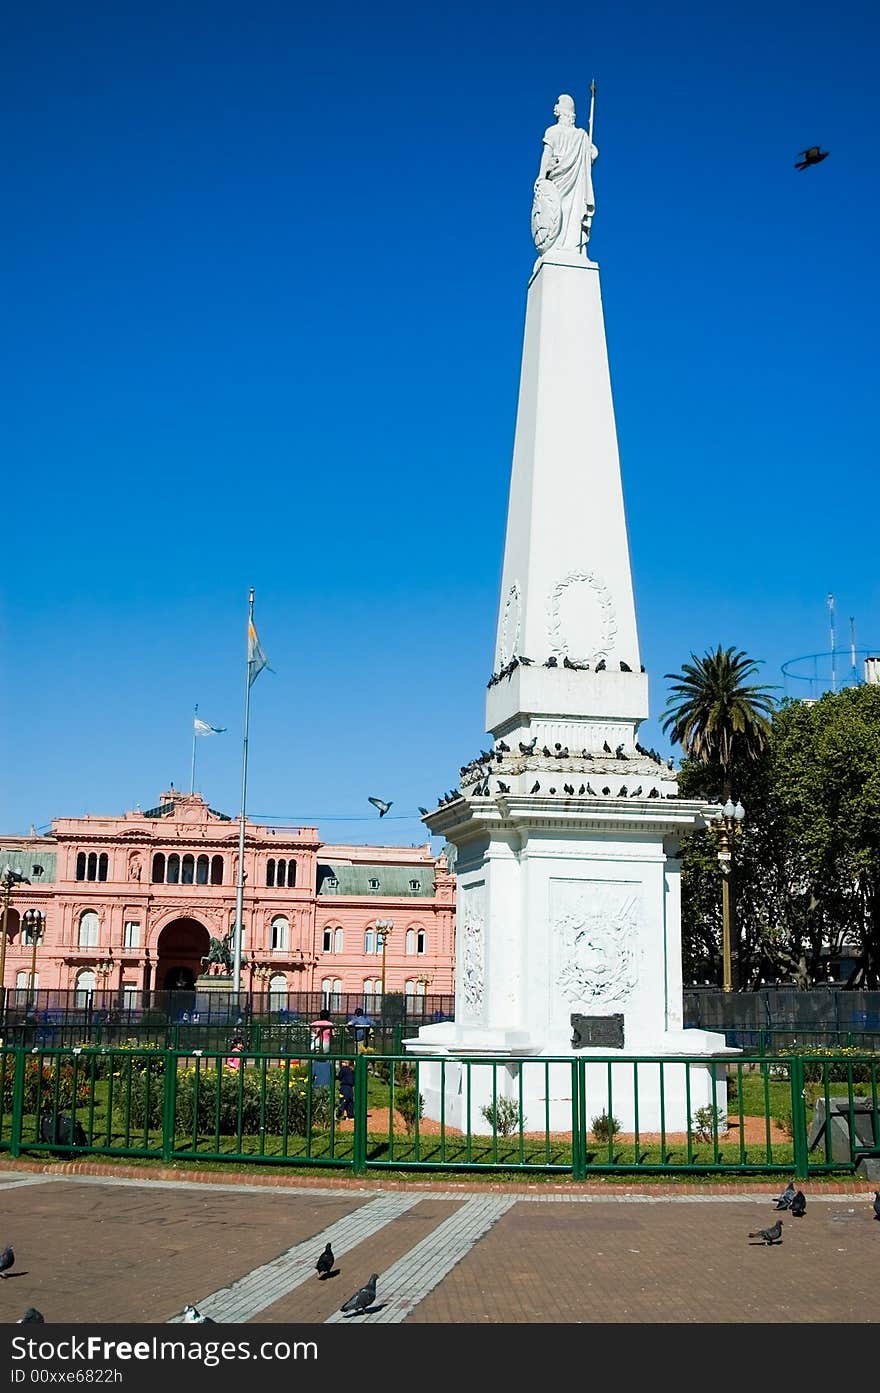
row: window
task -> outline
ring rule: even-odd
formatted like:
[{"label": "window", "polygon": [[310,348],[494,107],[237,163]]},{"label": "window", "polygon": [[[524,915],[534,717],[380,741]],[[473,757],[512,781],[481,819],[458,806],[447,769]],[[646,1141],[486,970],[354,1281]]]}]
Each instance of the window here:
[{"label": "window", "polygon": [[416,938],[414,929],[410,929],[406,931],[405,950],[406,955],[414,955],[416,950]]},{"label": "window", "polygon": [[98,859],[98,880],[106,882],[108,878],[108,853],[101,853]]},{"label": "window", "polygon": [[364,938],[364,952],[366,956],[372,954],[376,951],[375,942],[375,935],[373,929],[367,929]]},{"label": "window", "polygon": [[287,862],[287,884],[288,888],[293,888],[296,884],[296,861],[292,859]]},{"label": "window", "polygon": [[365,997],[374,994],[374,984],[372,978],[366,978],[363,983],[363,990]]},{"label": "window", "polygon": [[286,1005],[287,995],[287,980],[285,974],[274,974],[270,979],[269,985],[270,1001],[270,1010],[280,1010]]},{"label": "window", "polygon": [[274,858],[270,858],[267,862],[266,873],[266,885],[270,888],[274,888],[275,884],[276,863]]},{"label": "window", "polygon": [[91,993],[95,992],[96,984],[96,973],[92,970],[82,970],[77,973],[75,988],[76,992],[74,1004],[78,1007],[84,1007],[88,1005]]},{"label": "window", "polygon": [[176,854],[172,854],[167,857],[166,883],[175,884],[179,883],[180,877],[180,857]]},{"label": "window", "polygon": [[165,878],[165,856],[161,853],[157,853],[153,855],[151,879],[155,883],[163,883]]},{"label": "window", "polygon": [[139,947],[140,933],[140,923],[133,921],[126,921],[124,925],[123,940],[123,946],[128,949],[135,949]]},{"label": "window", "polygon": [[81,914],[79,922],[78,943],[80,947],[87,947],[96,946],[98,942],[99,921],[97,911],[87,910]]},{"label": "window", "polygon": [[374,891],[378,891],[380,887],[380,883],[379,879],[375,877],[371,877],[369,880],[369,888]]},{"label": "window", "polygon": [[409,882],[409,887],[411,891],[416,892],[420,891],[421,885],[420,880],[416,879],[411,879]]},{"label": "window", "polygon": [[97,874],[97,854],[93,852],[88,854],[87,861],[87,866],[86,879],[89,881],[95,881]]},{"label": "window", "polygon": [[78,852],[76,860],[76,866],[75,877],[77,881],[83,881],[86,877],[86,856],[85,852]]},{"label": "window", "polygon": [[416,951],[418,955],[423,955],[426,950],[426,934],[423,929],[419,929],[417,933],[416,942]]},{"label": "window", "polygon": [[181,869],[181,884],[193,885],[194,881],[195,862],[193,855],[188,854],[183,857]]},{"label": "window", "polygon": [[196,867],[196,883],[199,885],[207,885],[209,874],[209,859],[207,855],[200,855],[197,860]]},{"label": "window", "polygon": [[214,855],[211,861],[211,885],[220,885],[223,883],[224,871],[224,862],[223,857],[219,855]]},{"label": "window", "polygon": [[137,994],[138,990],[136,982],[124,981],[122,985],[123,1001],[123,1006],[126,1011],[131,1011],[137,1008]]},{"label": "window", "polygon": [[29,971],[25,970],[21,970],[16,973],[16,980],[15,984],[17,991],[27,990],[29,979]]},{"label": "window", "polygon": [[321,988],[322,994],[325,998],[332,992],[332,978],[326,978],[322,979]]},{"label": "window", "polygon": [[324,929],[323,934],[323,951],[329,953],[333,951],[333,931],[330,927]]},{"label": "window", "polygon": [[276,878],[277,886],[283,888],[286,883],[286,878],[285,874],[286,870],[286,862],[282,859],[277,861]]},{"label": "window", "polygon": [[405,981],[405,996],[411,997],[415,995],[415,983],[412,979]]},{"label": "window", "polygon": [[343,931],[341,927],[336,927],[334,935],[334,951],[337,953],[343,953]]},{"label": "window", "polygon": [[286,951],[289,947],[289,922],[286,916],[278,915],[271,920],[271,945],[272,951]]}]

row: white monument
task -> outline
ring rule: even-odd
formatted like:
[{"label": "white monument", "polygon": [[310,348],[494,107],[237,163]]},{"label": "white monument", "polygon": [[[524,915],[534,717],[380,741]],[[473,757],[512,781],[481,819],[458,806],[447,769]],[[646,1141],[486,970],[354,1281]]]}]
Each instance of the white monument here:
[{"label": "white monument", "polygon": [[[648,714],[648,680],[641,666],[598,268],[585,254],[594,210],[592,132],[576,127],[573,99],[560,95],[555,111],[559,123],[546,131],[532,214],[533,239],[540,254],[529,281],[523,353],[494,666],[486,698],[486,726],[494,738],[493,749],[461,768],[458,790],[423,819],[457,848],[456,1020],[423,1028],[407,1049],[447,1060],[443,1070],[424,1059],[419,1074],[427,1116],[486,1132],[481,1107],[492,1098],[492,1071],[454,1063],[489,1056],[511,1062],[494,1084],[523,1103],[526,1127],[571,1126],[571,1065],[517,1066],[519,1060],[702,1056],[725,1051],[724,1036],[683,1029],[678,842],[681,833],[702,825],[712,809],[679,798],[672,768],[637,744],[638,727]],[[708,1062],[694,1069],[663,1068],[666,1130],[684,1130],[689,1109],[725,1100],[722,1070]],[[659,1131],[659,1067],[639,1064],[639,1127]],[[633,1127],[633,1063],[614,1062],[613,1113],[628,1131]],[[605,1064],[588,1068],[586,1110],[601,1113],[609,1075]],[[578,1027],[601,1046],[574,1047]]]}]

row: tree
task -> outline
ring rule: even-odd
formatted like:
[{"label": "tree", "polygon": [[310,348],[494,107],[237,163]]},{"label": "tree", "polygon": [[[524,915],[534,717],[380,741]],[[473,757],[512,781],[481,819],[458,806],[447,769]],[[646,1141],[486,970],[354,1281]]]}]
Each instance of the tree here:
[{"label": "tree", "polygon": [[[846,985],[865,987],[880,985],[880,687],[866,685],[828,694],[816,703],[785,702],[774,712],[768,742],[754,762],[736,767],[736,788],[749,812],[737,850],[737,887],[740,984],[756,986],[762,978],[790,977],[806,988],[844,955],[857,961]],[[686,978],[718,977],[720,956],[720,876],[712,835],[704,830],[684,838],[682,850],[682,942]],[[687,758],[678,775],[680,794],[691,799],[716,797],[721,767]]]},{"label": "tree", "polygon": [[756,674],[758,665],[743,652],[730,647],[723,651],[720,645],[714,652],[709,651],[700,660],[692,652],[691,663],[683,665],[682,673],[667,673],[666,677],[674,682],[661,728],[692,758],[705,765],[717,768],[721,774],[722,797],[725,801],[731,797],[733,776],[738,766],[747,765],[759,757],[769,741],[774,702],[769,688],[747,684],[746,680]]}]

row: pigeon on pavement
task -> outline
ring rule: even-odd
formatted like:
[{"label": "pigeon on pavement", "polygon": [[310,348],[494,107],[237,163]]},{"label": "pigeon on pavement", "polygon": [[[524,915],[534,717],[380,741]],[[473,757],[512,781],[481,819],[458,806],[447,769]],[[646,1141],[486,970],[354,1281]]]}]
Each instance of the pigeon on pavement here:
[{"label": "pigeon on pavement", "polygon": [[748,1235],[750,1239],[755,1238],[760,1238],[766,1245],[771,1246],[777,1242],[781,1242],[781,1238],[783,1222],[780,1218],[772,1227],[752,1232]]},{"label": "pigeon on pavement", "polygon": [[185,1307],[182,1318],[182,1323],[217,1323],[210,1317],[204,1314],[194,1305],[190,1304]]},{"label": "pigeon on pavement", "polygon": [[366,1285],[357,1291],[340,1307],[340,1311],[349,1315],[359,1314],[364,1312],[373,1305],[376,1295],[376,1285],[378,1278],[378,1273],[373,1273]]},{"label": "pigeon on pavement", "polygon": [[330,1241],[318,1258],[315,1266],[321,1280],[325,1279],[333,1269],[334,1261],[335,1261]]},{"label": "pigeon on pavement", "polygon": [[806,1198],[802,1191],[798,1190],[794,1196],[789,1207],[791,1214],[796,1217],[804,1217],[806,1210]]},{"label": "pigeon on pavement", "polygon": [[43,1314],[37,1308],[29,1307],[16,1323],[45,1323]]},{"label": "pigeon on pavement", "polygon": [[873,1203],[873,1211],[875,1219],[880,1220],[880,1191],[875,1192],[875,1197]]},{"label": "pigeon on pavement", "polygon": [[790,1180],[784,1192],[774,1200],[777,1209],[788,1209],[796,1193],[796,1188],[792,1180]]},{"label": "pigeon on pavement", "polygon": [[8,1270],[13,1267],[15,1260],[14,1252],[11,1246],[7,1246],[0,1254],[0,1277],[5,1278]]}]

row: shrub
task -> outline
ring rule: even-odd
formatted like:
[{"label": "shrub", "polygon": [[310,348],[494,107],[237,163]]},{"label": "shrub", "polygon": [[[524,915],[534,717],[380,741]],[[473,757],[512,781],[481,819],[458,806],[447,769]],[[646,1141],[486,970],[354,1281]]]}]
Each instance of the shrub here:
[{"label": "shrub", "polygon": [[[73,1062],[68,1059],[57,1062],[53,1059],[43,1059],[42,1064],[37,1056],[29,1056],[25,1060],[24,1113],[31,1113],[87,1106],[90,1094],[90,1078],[94,1069],[93,1056],[88,1056],[77,1061],[75,1087]],[[5,1066],[2,1077],[2,1100],[4,1113],[11,1111],[14,1085],[14,1056],[5,1056]]]},{"label": "shrub", "polygon": [[[850,1060],[863,1058],[868,1051],[859,1047],[834,1047],[812,1046],[801,1048],[797,1052],[804,1061],[804,1077],[806,1082],[823,1082],[826,1076],[830,1082],[847,1082],[851,1070],[854,1083],[863,1083],[871,1080],[872,1066],[871,1062],[849,1063]],[[836,1062],[830,1063],[830,1058]]]},{"label": "shrub", "polygon": [[713,1105],[707,1105],[696,1109],[691,1120],[692,1130],[699,1140],[709,1142],[713,1140],[717,1132],[726,1130],[727,1122],[726,1113]]},{"label": "shrub", "polygon": [[492,1127],[494,1132],[503,1137],[507,1137],[520,1130],[522,1119],[521,1111],[518,1102],[511,1098],[499,1098],[496,1104],[486,1104],[480,1110],[483,1117]]},{"label": "shrub", "polygon": [[608,1142],[621,1132],[621,1124],[617,1118],[608,1114],[606,1109],[601,1114],[593,1118],[591,1122],[591,1129],[593,1137],[599,1142]]},{"label": "shrub", "polygon": [[[292,1067],[288,1077],[286,1069],[267,1069],[263,1089],[263,1070],[251,1068],[232,1070],[221,1066],[219,1071],[215,1067],[179,1069],[176,1076],[175,1127],[176,1133],[234,1135],[259,1136],[261,1128],[266,1134],[281,1135],[285,1130],[292,1135],[307,1135],[308,1131],[329,1127],[333,1106],[332,1090],[327,1087],[309,1087],[306,1070]],[[160,1129],[162,1124],[164,1078],[144,1068],[136,1070],[131,1095],[131,1124],[138,1130],[143,1129],[148,1111],[148,1129]],[[124,1116],[126,1099],[124,1091],[115,1104],[117,1113]]]},{"label": "shrub", "polygon": [[793,1118],[791,1113],[773,1117],[772,1121],[781,1129],[789,1140],[793,1140]]},{"label": "shrub", "polygon": [[424,1098],[416,1089],[414,1084],[401,1087],[395,1090],[395,1106],[403,1121],[408,1135],[414,1131],[416,1119],[422,1119],[424,1107]]}]

